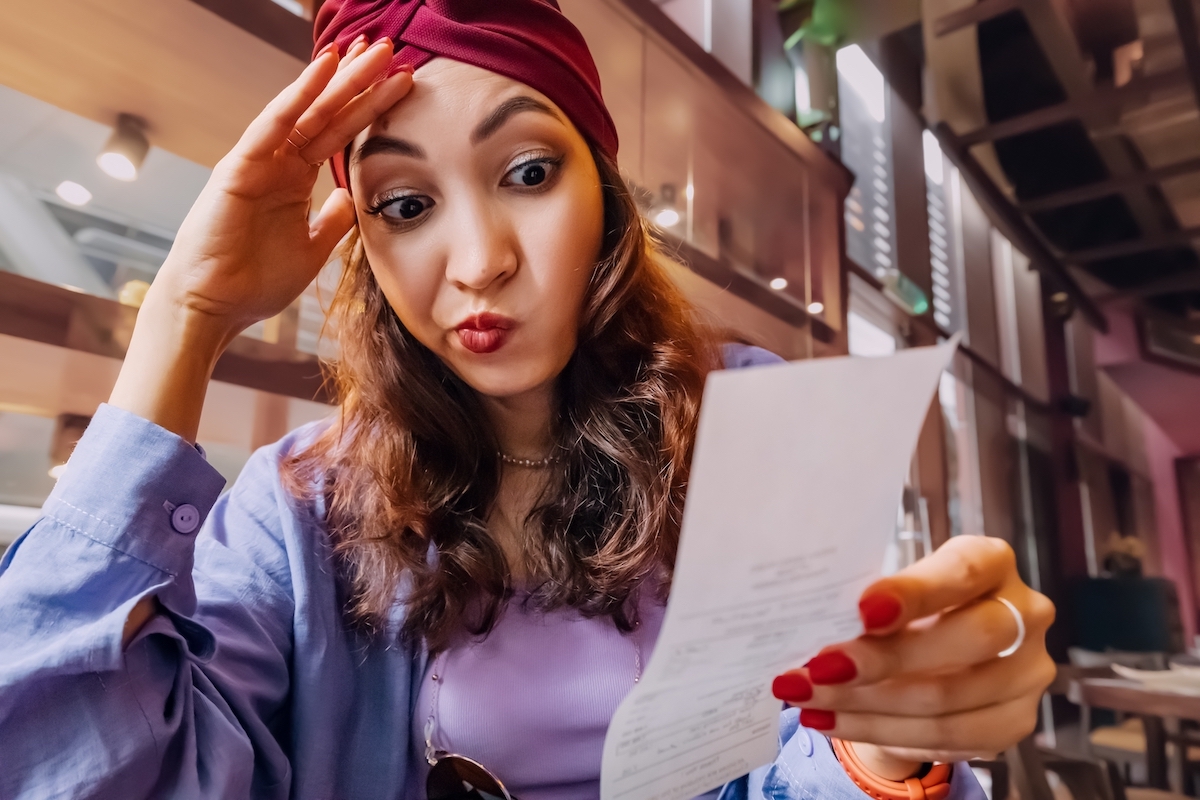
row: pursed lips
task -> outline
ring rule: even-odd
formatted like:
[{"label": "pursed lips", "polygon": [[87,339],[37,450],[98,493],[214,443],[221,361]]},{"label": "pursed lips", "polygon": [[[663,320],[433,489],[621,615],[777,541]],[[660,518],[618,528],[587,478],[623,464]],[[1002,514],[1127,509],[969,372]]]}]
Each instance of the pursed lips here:
[{"label": "pursed lips", "polygon": [[503,346],[516,325],[515,321],[502,315],[490,312],[485,312],[471,315],[454,328],[463,347],[470,352],[481,355],[495,352]]}]

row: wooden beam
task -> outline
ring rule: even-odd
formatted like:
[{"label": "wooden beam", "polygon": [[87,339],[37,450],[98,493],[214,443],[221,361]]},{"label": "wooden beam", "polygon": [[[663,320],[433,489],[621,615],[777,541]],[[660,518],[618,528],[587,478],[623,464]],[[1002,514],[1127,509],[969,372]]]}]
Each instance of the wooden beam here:
[{"label": "wooden beam", "polygon": [[1141,172],[1113,178],[1100,182],[1048,195],[1021,203],[1018,210],[1026,214],[1032,214],[1081,203],[1120,193],[1127,189],[1150,185],[1156,185],[1170,179],[1200,171],[1200,157]]},{"label": "wooden beam", "polygon": [[1040,129],[1131,103],[1144,101],[1153,93],[1187,88],[1190,84],[1187,70],[1179,69],[1132,81],[1120,87],[1109,87],[1075,99],[985,126],[958,136],[959,141],[967,147],[1003,139]]},{"label": "wooden beam", "polygon": [[313,48],[313,25],[311,21],[295,15],[270,0],[192,0],[192,1],[269,44],[305,62],[309,61]]},{"label": "wooden beam", "polygon": [[1185,62],[1194,94],[1198,103],[1200,103],[1200,27],[1192,0],[1169,0],[1183,52]]},{"label": "wooden beam", "polygon": [[1153,280],[1141,285],[1113,291],[1113,296],[1126,296],[1148,298],[1170,294],[1190,292],[1200,292],[1200,269],[1192,269]]},{"label": "wooden beam", "polygon": [[[1079,40],[1071,26],[1066,4],[1057,0],[1022,0],[1022,10],[1037,43],[1069,100],[1083,100],[1096,93],[1097,88],[1088,57],[1080,48]],[[1164,220],[1170,216],[1167,205],[1159,192],[1141,187],[1127,190],[1123,196],[1140,230],[1153,234],[1166,230]],[[1100,135],[1093,138],[1093,143],[1110,176],[1120,177],[1144,171],[1144,163],[1136,155],[1123,136]],[[1111,128],[1120,120],[1115,108],[1087,115],[1085,121],[1093,128]]]},{"label": "wooden beam", "polygon": [[1021,7],[1021,0],[982,0],[945,15],[934,21],[933,27],[934,37],[941,37],[962,29],[1001,15]]},{"label": "wooden beam", "polygon": [[1068,272],[1065,267],[994,183],[966,146],[945,122],[939,122],[933,130],[946,154],[959,170],[975,198],[986,211],[993,222],[1010,241],[1030,259],[1031,264],[1071,297],[1076,306],[1094,328],[1104,333],[1108,333],[1108,322],[1104,315]]},{"label": "wooden beam", "polygon": [[[137,314],[136,309],[116,302],[10,273],[0,272],[0,333],[52,345],[123,360]],[[333,402],[316,356],[239,335],[219,358],[212,379],[262,391],[321,402]]]},{"label": "wooden beam", "polygon": [[1064,257],[1067,262],[1081,265],[1111,259],[1152,252],[1169,248],[1186,246],[1200,239],[1200,227],[1194,227],[1129,241],[1121,242],[1069,253]]}]

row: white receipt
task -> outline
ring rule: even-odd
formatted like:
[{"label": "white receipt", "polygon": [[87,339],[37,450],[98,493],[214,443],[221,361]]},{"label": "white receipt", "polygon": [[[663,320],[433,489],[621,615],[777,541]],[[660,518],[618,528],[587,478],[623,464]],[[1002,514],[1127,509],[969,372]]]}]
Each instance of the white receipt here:
[{"label": "white receipt", "polygon": [[862,590],[879,576],[913,451],[938,381],[957,345],[957,339],[941,346],[903,351],[887,358],[836,358],[713,373],[706,386],[672,590],[658,642],[643,677],[614,714],[604,743],[601,800],[682,800],[699,795],[775,760],[781,703],[769,691],[774,675],[803,663],[824,646],[862,633],[856,605]]}]

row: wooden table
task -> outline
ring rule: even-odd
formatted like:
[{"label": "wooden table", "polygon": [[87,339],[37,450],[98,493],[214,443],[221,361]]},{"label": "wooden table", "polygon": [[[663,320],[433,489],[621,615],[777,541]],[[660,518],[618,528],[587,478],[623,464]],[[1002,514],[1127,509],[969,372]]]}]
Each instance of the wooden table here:
[{"label": "wooden table", "polygon": [[1086,678],[1078,682],[1081,700],[1089,706],[1110,709],[1140,716],[1143,721],[1146,739],[1146,752],[1148,781],[1153,788],[1183,791],[1184,748],[1188,745],[1180,740],[1177,750],[1176,774],[1172,776],[1174,786],[1168,786],[1166,743],[1169,737],[1168,724],[1172,729],[1171,734],[1178,734],[1178,720],[1191,720],[1200,722],[1200,697],[1148,689],[1142,684],[1131,680]]}]

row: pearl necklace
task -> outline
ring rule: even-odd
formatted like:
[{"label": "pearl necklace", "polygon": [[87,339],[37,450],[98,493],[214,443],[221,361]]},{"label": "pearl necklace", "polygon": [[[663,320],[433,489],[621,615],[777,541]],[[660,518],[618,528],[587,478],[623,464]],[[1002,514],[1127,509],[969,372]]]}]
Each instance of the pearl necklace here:
[{"label": "pearl necklace", "polygon": [[543,469],[547,468],[561,460],[561,456],[553,454],[540,459],[529,459],[519,458],[497,451],[497,455],[503,463],[524,468],[537,469]]}]

